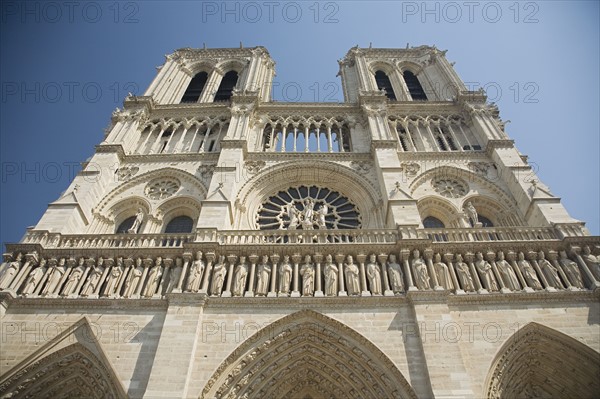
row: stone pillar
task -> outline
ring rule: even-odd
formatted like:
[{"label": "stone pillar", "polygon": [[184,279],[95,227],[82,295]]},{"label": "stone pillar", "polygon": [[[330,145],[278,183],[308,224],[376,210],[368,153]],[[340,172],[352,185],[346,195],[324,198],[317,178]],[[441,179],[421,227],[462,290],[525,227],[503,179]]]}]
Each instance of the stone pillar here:
[{"label": "stone pillar", "polygon": [[340,253],[335,255],[335,259],[338,264],[338,275],[339,289],[338,296],[347,296],[347,292],[345,290],[344,273],[343,262],[345,258],[346,257],[342,254]]},{"label": "stone pillar", "polygon": [[299,287],[299,263],[301,260],[301,255],[296,253],[292,255],[292,260],[294,265],[293,274],[293,289],[291,295],[291,297],[298,297],[300,296]]},{"label": "stone pillar", "polygon": [[249,258],[251,265],[248,285],[248,289],[244,295],[246,297],[253,297],[254,295],[255,274],[256,272],[256,264],[258,260],[259,256],[255,254],[251,254],[248,258]]},{"label": "stone pillar", "polygon": [[461,289],[457,278],[455,269],[452,262],[454,257],[452,253],[447,253],[443,255],[443,257],[446,262],[449,269],[452,281],[455,288],[455,293],[458,294],[463,294],[466,292]]},{"label": "stone pillar", "polygon": [[277,268],[280,257],[278,254],[274,254],[270,256],[270,257],[272,264],[272,268],[270,286],[269,293],[268,291],[267,297],[277,297],[277,284],[276,286],[277,278]]},{"label": "stone pillar", "polygon": [[593,290],[600,287],[600,282],[596,280],[596,279],[586,263],[583,259],[580,254],[582,248],[575,246],[571,246],[570,251],[576,258],[588,281],[588,285],[589,289]]},{"label": "stone pillar", "polygon": [[157,348],[144,397],[148,399],[171,398],[185,398],[197,393],[188,392],[193,370],[198,366],[194,358],[197,346],[202,342],[204,332],[202,328],[203,312],[206,295],[187,293],[176,295],[168,295],[168,306],[164,320]]},{"label": "stone pillar", "polygon": [[481,283],[480,279],[479,274],[477,271],[473,262],[474,258],[474,254],[470,252],[466,252],[464,257],[469,266],[477,292],[483,294],[488,293],[487,289],[484,288]]},{"label": "stone pillar", "polygon": [[225,289],[221,295],[221,297],[230,297],[232,296],[231,287],[233,279],[234,271],[235,267],[235,263],[237,259],[237,256],[233,254],[230,254],[227,258],[229,265],[225,287]]},{"label": "stone pillar", "polygon": [[315,262],[316,271],[315,274],[315,292],[314,296],[316,297],[320,297],[324,296],[322,289],[322,282],[321,263],[323,259],[323,255],[319,253],[317,253],[312,256]]},{"label": "stone pillar", "polygon": [[208,289],[210,281],[210,277],[212,269],[212,264],[215,258],[215,254],[214,252],[210,252],[205,254],[205,256],[207,260],[207,264],[205,269],[205,273],[203,277],[202,286],[200,292],[204,294],[208,294]]},{"label": "stone pillar", "polygon": [[371,296],[371,294],[367,286],[366,278],[365,265],[365,261],[367,257],[367,255],[363,254],[359,254],[356,256],[358,263],[359,261],[360,273],[360,280],[362,289],[361,296]]},{"label": "stone pillar", "polygon": [[404,249],[400,251],[400,257],[404,267],[404,275],[405,275],[407,279],[408,287],[407,292],[410,291],[417,291],[418,289],[414,284],[413,278],[412,277],[412,273],[409,262],[410,256],[410,250],[406,249]]},{"label": "stone pillar", "polygon": [[173,291],[173,293],[179,293],[183,291],[183,286],[189,265],[192,260],[192,256],[193,256],[191,252],[184,252],[182,256],[182,257],[184,261],[181,274],[178,282],[177,285]]},{"label": "stone pillar", "polygon": [[163,261],[164,266],[163,271],[162,278],[158,288],[157,293],[158,296],[162,296],[167,277],[172,273],[172,269],[171,268],[173,263],[173,259],[169,258],[165,258]]},{"label": "stone pillar", "polygon": [[387,265],[386,263],[388,256],[387,254],[379,254],[377,258],[381,266],[382,282],[382,287],[383,295],[386,296],[394,296],[394,292],[390,289],[388,273],[387,272]]},{"label": "stone pillar", "polygon": [[433,250],[430,248],[426,248],[423,252],[424,257],[427,263],[428,268],[431,279],[432,282],[434,286],[434,290],[438,291],[445,290],[445,288],[440,286],[437,277],[437,275],[434,268],[432,260],[433,256]]}]

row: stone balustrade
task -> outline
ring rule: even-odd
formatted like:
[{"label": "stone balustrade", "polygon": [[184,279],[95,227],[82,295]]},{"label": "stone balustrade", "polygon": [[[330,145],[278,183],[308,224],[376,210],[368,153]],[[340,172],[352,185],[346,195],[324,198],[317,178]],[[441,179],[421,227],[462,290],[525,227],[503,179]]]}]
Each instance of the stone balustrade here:
[{"label": "stone balustrade", "polygon": [[[302,252],[263,250],[259,247],[244,249],[237,252],[197,251],[193,254],[188,248],[167,257],[145,255],[124,257],[104,256],[90,256],[56,255],[42,256],[35,251],[6,253],[4,262],[0,267],[0,289],[21,297],[72,298],[163,298],[166,294],[199,293],[217,297],[296,297],[401,296],[412,291],[439,291],[457,295],[509,294],[517,292],[549,292],[597,290],[600,286],[600,246],[596,242],[579,246],[571,245],[541,250],[508,243],[499,250],[475,250],[468,248],[450,251],[441,247],[419,246],[387,252],[361,251],[361,247],[341,246],[315,254],[313,249]],[[387,234],[364,237],[375,242]]]}]

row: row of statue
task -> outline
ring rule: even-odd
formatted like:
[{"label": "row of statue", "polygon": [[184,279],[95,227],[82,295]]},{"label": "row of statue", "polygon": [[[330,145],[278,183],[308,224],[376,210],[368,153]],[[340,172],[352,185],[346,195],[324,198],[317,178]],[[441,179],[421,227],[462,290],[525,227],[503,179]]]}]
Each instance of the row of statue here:
[{"label": "row of statue", "polygon": [[589,247],[584,247],[581,255],[574,253],[577,261],[570,259],[565,251],[555,252],[527,252],[527,258],[523,252],[497,252],[457,254],[440,254],[426,248],[423,255],[416,248],[409,257],[408,251],[403,251],[401,265],[395,254],[321,255],[280,255],[248,256],[204,254],[199,250],[193,258],[191,252],[175,259],[151,258],[61,258],[39,259],[36,252],[25,255],[18,253],[13,260],[11,254],[5,254],[5,261],[0,268],[0,290],[10,290],[22,296],[140,298],[160,297],[168,293],[189,292],[202,292],[212,296],[298,296],[395,295],[410,290],[446,290],[457,293],[498,291],[502,292],[571,289],[584,289],[600,282],[600,256],[593,255]]}]

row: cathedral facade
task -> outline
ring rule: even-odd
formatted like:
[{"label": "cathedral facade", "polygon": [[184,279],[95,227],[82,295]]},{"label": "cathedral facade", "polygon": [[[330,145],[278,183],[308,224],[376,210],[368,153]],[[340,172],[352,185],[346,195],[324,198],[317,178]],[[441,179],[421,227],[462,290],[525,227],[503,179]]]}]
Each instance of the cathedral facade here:
[{"label": "cathedral facade", "polygon": [[590,236],[583,222],[573,219],[507,137],[496,106],[488,103],[484,92],[467,90],[441,50],[424,46],[402,49],[352,48],[339,63],[344,103],[288,103],[271,101],[275,64],[265,48],[213,49],[180,49],[169,55],[143,96],[129,95],[113,114],[104,139],[65,192],[49,206],[37,225],[28,229],[20,243],[8,244],[0,270],[0,398],[484,398],[593,398],[600,392],[600,237]]}]

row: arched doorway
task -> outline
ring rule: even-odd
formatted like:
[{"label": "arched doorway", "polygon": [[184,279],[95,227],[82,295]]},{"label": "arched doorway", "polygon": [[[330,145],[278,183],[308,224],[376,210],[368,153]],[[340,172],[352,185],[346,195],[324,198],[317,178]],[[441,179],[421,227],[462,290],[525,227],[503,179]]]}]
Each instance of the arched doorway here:
[{"label": "arched doorway", "polygon": [[201,394],[201,398],[237,398],[241,397],[318,399],[325,398],[416,398],[416,394],[401,373],[386,355],[373,344],[354,330],[337,321],[311,310],[304,310],[285,317],[262,329],[239,346],[216,370]]},{"label": "arched doorway", "polygon": [[488,375],[485,396],[489,398],[597,398],[600,391],[600,354],[582,343],[566,335],[537,323],[530,323],[515,333],[502,347],[496,356]]}]

